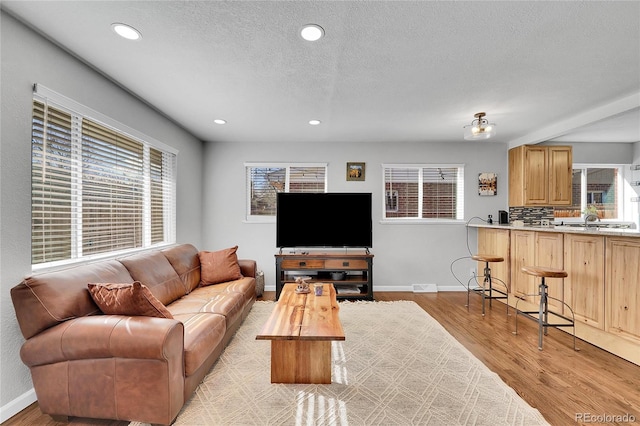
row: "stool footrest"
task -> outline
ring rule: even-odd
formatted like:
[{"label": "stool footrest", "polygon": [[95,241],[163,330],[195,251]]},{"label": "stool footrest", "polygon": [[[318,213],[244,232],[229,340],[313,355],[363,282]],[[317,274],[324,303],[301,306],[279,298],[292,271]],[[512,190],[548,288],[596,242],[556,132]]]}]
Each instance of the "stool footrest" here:
[{"label": "stool footrest", "polygon": [[[573,327],[574,325],[571,319],[561,315],[557,315],[561,318],[569,322],[567,323],[554,323],[547,321],[542,321],[542,326],[563,327]],[[516,311],[516,315],[521,315],[526,318],[528,318],[536,322],[539,322],[539,316],[538,318],[539,312],[537,311]],[[551,311],[547,314],[551,315]]]},{"label": "stool footrest", "polygon": [[[541,305],[539,309],[535,311],[525,311],[518,309],[518,303],[523,299],[518,299],[515,306],[516,314],[516,318],[515,322],[516,328],[515,334],[517,334],[518,327],[518,323],[517,319],[519,315],[537,322],[539,326],[538,349],[542,350],[543,333],[546,336],[548,327],[572,327],[573,346],[574,350],[578,350],[576,347],[575,324],[575,317],[572,308],[565,302],[547,295],[546,288],[544,294],[541,294]],[[546,301],[549,299],[555,300],[561,303],[564,307],[570,311],[571,317],[549,310]],[[556,323],[551,321],[566,321]]]},{"label": "stool footrest", "polygon": [[485,295],[485,299],[506,299],[508,298],[508,294],[506,292],[492,288],[491,290],[487,288],[478,287],[476,288],[472,288],[471,291],[476,292],[474,293],[480,294],[484,291],[486,295],[487,294],[491,292],[494,293],[498,293],[502,296],[487,296]]}]

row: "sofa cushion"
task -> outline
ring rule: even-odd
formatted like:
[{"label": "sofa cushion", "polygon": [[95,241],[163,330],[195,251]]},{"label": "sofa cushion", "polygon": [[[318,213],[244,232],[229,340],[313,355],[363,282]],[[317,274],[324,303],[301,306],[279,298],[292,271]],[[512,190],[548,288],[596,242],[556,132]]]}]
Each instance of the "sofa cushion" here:
[{"label": "sofa cushion", "polygon": [[88,286],[90,295],[103,313],[110,315],[145,316],[171,318],[173,317],[163,304],[142,284],[138,281],[131,283],[89,283]]},{"label": "sofa cushion", "polygon": [[135,281],[124,266],[116,260],[107,260],[100,262],[77,266],[51,272],[45,272],[25,278],[22,283],[11,289],[11,295],[17,317],[23,336],[27,339],[48,328],[71,319],[93,314],[99,314],[100,311],[91,298],[86,285],[91,282],[130,282]]},{"label": "sofa cushion", "polygon": [[185,295],[186,291],[183,283],[169,261],[161,251],[149,251],[119,259],[121,263],[125,266],[133,278],[133,280],[139,281],[146,286],[157,299],[166,306],[167,305]]},{"label": "sofa cushion", "polygon": [[230,248],[211,252],[209,251],[203,251],[199,252],[199,256],[201,265],[201,285],[210,285],[235,280],[242,278],[240,267],[238,263],[237,253],[238,245]]},{"label": "sofa cushion", "polygon": [[195,372],[208,359],[209,355],[216,351],[223,341],[226,331],[226,320],[224,316],[211,313],[192,313],[190,314],[176,314],[174,318],[183,323],[184,327],[184,360],[185,376],[189,376]]},{"label": "sofa cushion", "polygon": [[199,288],[194,290],[193,294],[196,294],[200,297],[211,297],[215,294],[220,293],[239,293],[244,296],[245,302],[256,298],[255,278],[249,277],[244,277],[240,279]]},{"label": "sofa cushion", "polygon": [[162,252],[168,260],[182,281],[185,287],[187,294],[199,286],[201,278],[200,273],[200,262],[197,248],[190,244],[182,244],[165,249],[163,249]]},{"label": "sofa cushion", "polygon": [[233,324],[241,318],[245,302],[244,296],[238,293],[222,292],[213,292],[205,294],[201,290],[209,289],[217,285],[213,285],[196,289],[189,295],[175,302],[168,306],[168,310],[175,316],[180,314],[202,312],[213,313],[223,315],[226,319],[228,324]]}]

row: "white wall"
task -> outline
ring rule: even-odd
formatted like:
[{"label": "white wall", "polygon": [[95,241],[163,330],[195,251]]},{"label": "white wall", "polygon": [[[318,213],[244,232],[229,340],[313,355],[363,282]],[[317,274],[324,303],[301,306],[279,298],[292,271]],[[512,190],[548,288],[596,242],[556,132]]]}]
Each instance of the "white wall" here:
[{"label": "white wall", "polygon": [[[239,244],[238,256],[257,259],[259,268],[265,271],[266,288],[275,289],[275,224],[245,223],[245,183],[244,162],[328,162],[328,187],[330,192],[371,192],[373,196],[373,247],[371,251],[375,255],[373,272],[374,290],[411,290],[411,284],[436,284],[440,286],[459,286],[452,277],[449,268],[451,260],[466,254],[467,229],[464,224],[438,225],[397,225],[381,224],[382,208],[381,194],[382,190],[381,163],[465,163],[465,220],[477,215],[485,219],[489,213],[497,220],[497,212],[501,209],[508,210],[507,144],[487,142],[462,142],[453,144],[432,142],[418,143],[343,144],[339,143],[306,144],[220,143],[206,143],[204,154],[204,196],[203,249],[216,249]],[[496,172],[498,176],[498,196],[478,196],[478,174],[482,172]],[[347,161],[366,162],[365,182],[345,180]],[[476,245],[476,230],[470,230],[472,250]]]},{"label": "white wall", "polygon": [[30,253],[30,144],[32,84],[39,83],[179,150],[178,159],[178,210],[177,241],[200,244],[201,200],[201,163],[202,143],[182,129],[100,75],[2,12],[1,17],[1,90],[0,179],[0,386],[0,422],[22,409],[34,399],[29,371],[20,361],[19,350],[23,342],[10,298],[10,289],[31,272]]},{"label": "white wall", "polygon": [[584,164],[629,164],[632,162],[635,144],[629,143],[592,142],[588,143],[575,143],[547,142],[542,145],[568,145],[573,147],[573,151],[572,155],[573,163]]}]

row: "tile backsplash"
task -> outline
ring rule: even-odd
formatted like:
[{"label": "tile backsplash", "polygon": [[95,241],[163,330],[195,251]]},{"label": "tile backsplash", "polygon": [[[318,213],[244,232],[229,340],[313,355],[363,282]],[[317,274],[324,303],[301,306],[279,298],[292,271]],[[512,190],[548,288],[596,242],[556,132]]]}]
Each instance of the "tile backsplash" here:
[{"label": "tile backsplash", "polygon": [[553,207],[509,207],[509,222],[511,223],[515,220],[521,220],[527,225],[540,226],[543,219],[545,219],[552,223],[554,219],[554,211]]}]

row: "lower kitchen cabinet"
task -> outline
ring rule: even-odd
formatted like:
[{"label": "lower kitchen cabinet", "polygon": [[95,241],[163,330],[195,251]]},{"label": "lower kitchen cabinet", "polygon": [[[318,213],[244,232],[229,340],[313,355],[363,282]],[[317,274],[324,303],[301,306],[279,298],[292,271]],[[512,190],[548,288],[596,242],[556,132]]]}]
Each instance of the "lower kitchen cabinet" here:
[{"label": "lower kitchen cabinet", "polygon": [[[605,278],[604,274],[605,252],[605,237],[601,236],[574,234],[564,234],[564,268],[568,275],[564,280],[564,295],[565,301],[573,310],[577,321],[604,330],[605,326]],[[565,311],[566,316],[570,313]]]},{"label": "lower kitchen cabinet", "polygon": [[607,301],[607,312],[606,327],[607,331],[624,338],[640,343],[640,238],[607,238],[606,250],[607,270],[606,275]]},{"label": "lower kitchen cabinet", "polygon": [[531,302],[535,301],[532,295],[536,293],[536,286],[535,277],[529,275],[522,272],[521,268],[528,265],[530,266],[535,264],[535,233],[528,231],[511,231],[511,281],[512,293],[517,297]]},{"label": "lower kitchen cabinet", "polygon": [[[510,269],[511,265],[510,258],[510,231],[507,229],[481,228],[480,227],[478,235],[478,249],[477,253],[480,254],[500,256],[504,258],[504,262],[494,262],[490,264],[492,278],[502,281],[510,292]],[[477,268],[478,276],[482,276],[485,265],[485,262],[479,262]],[[504,286],[497,282],[496,287],[500,289]]]},{"label": "lower kitchen cabinet", "polygon": [[[535,232],[535,262],[532,266],[541,266],[559,269],[563,269],[564,265],[563,250],[563,233],[541,232]],[[548,302],[550,310],[562,314],[564,311],[564,306],[562,302],[564,299],[564,279],[556,278],[547,278],[546,283],[548,287],[548,294],[550,298]],[[538,287],[541,279],[537,277],[535,285],[536,293],[538,292]],[[538,304],[540,300],[536,298]]]},{"label": "lower kitchen cabinet", "polygon": [[[512,231],[511,257],[512,261],[512,281],[513,295],[533,303],[539,303],[539,298],[537,297],[540,280],[521,271],[522,266],[540,266],[563,269],[563,234],[547,232]],[[558,313],[563,313],[562,301],[564,298],[563,279],[547,279],[548,293],[552,298],[548,302],[551,310]]]}]

